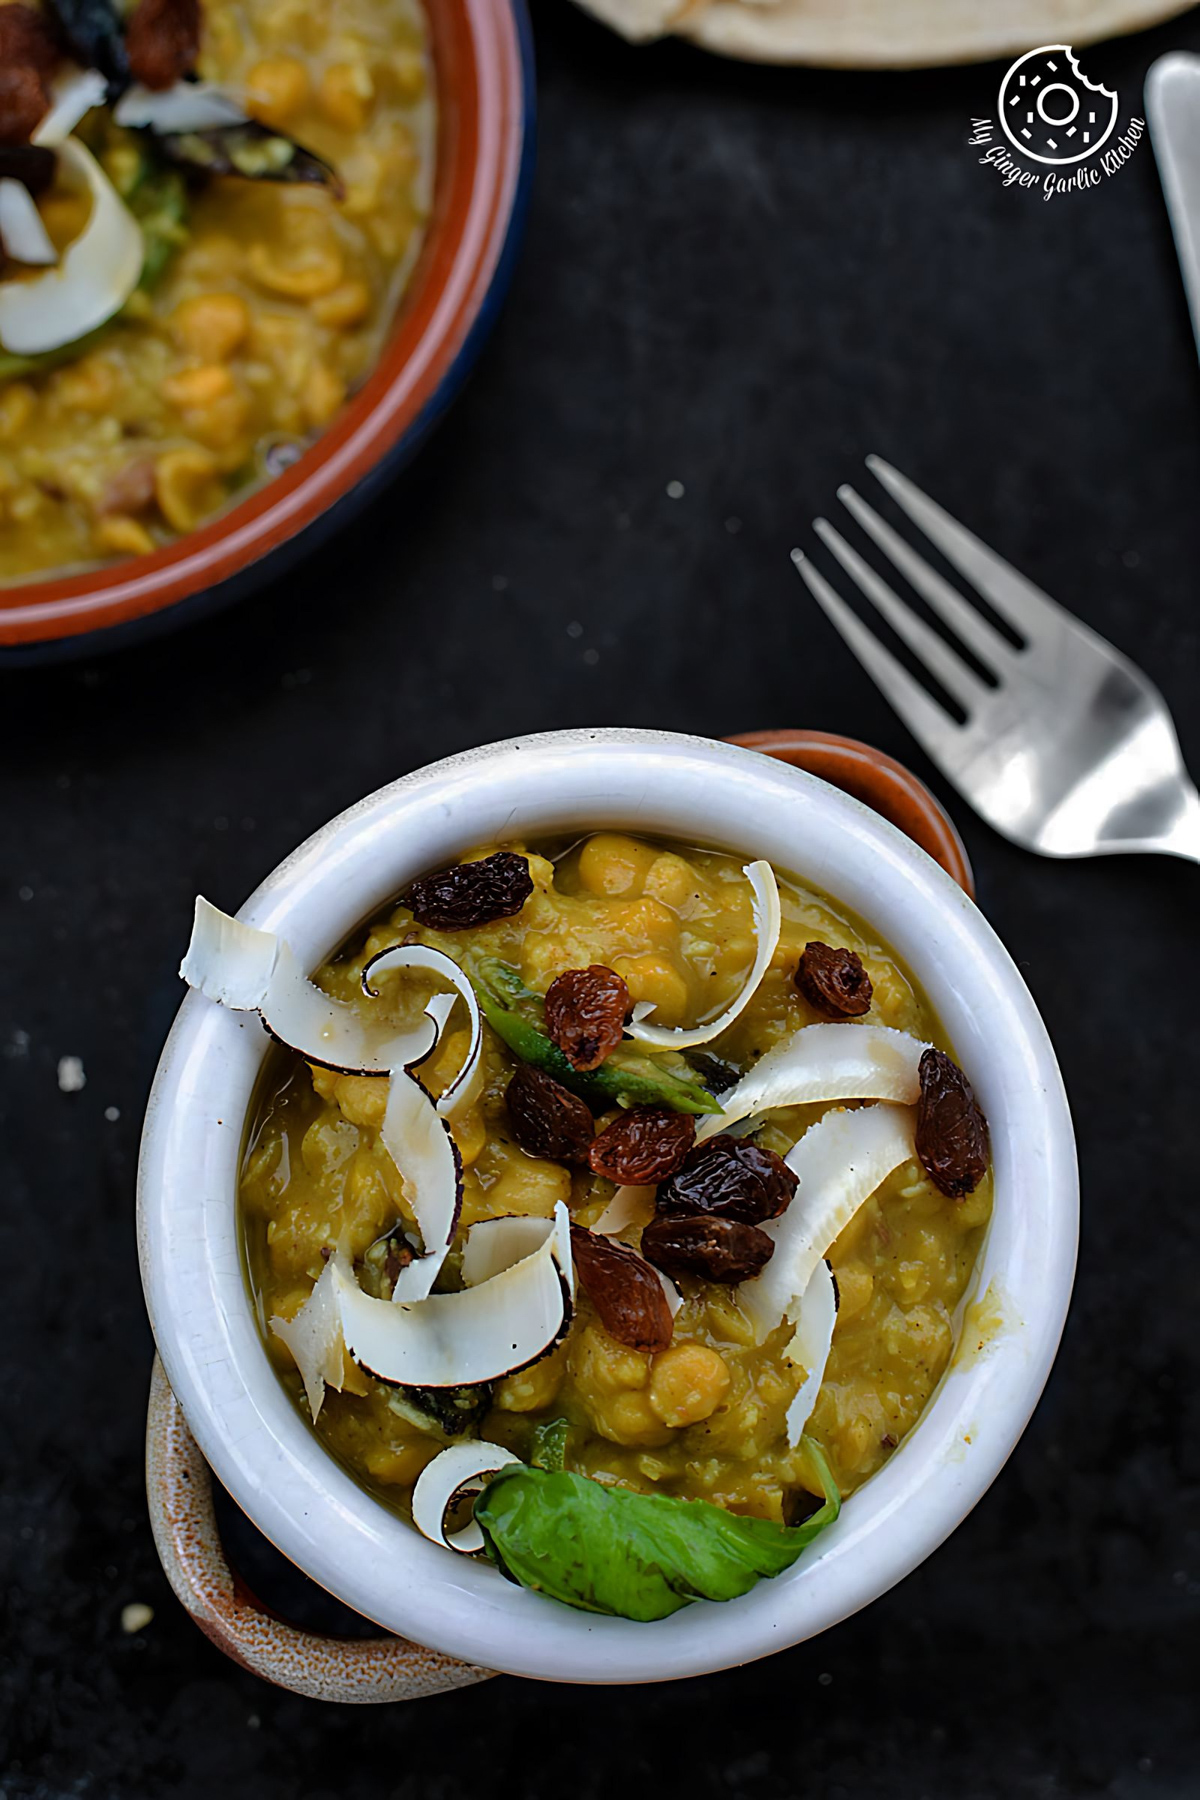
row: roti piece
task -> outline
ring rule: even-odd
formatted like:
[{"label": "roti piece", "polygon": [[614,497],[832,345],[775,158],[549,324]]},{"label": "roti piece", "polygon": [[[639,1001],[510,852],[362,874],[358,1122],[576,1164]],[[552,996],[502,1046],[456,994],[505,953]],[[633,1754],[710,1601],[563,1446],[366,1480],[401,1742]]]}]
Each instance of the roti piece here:
[{"label": "roti piece", "polygon": [[[579,0],[586,8],[638,42],[671,30],[718,54],[754,61],[850,68],[926,67],[1015,56],[1041,44],[1064,43],[1079,46],[1147,27],[1188,11],[1195,0],[702,0],[683,8],[669,0]],[[642,23],[635,33],[623,20]]]}]

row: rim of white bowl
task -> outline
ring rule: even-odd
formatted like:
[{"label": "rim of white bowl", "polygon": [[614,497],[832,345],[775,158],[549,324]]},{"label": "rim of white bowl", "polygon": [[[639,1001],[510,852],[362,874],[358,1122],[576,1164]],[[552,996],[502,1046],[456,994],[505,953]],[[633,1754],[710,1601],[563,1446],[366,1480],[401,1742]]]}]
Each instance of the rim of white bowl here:
[{"label": "rim of white bowl", "polygon": [[867,808],[816,778],[749,750],[695,736],[603,727],[521,737],[451,756],[379,790],[324,826],[279,866],[240,909],[239,918],[286,936],[307,967],[314,967],[418,874],[479,842],[572,829],[627,828],[763,857],[828,891],[871,921],[923,984],[991,1120],[997,1205],[976,1265],[975,1288],[993,1321],[980,1347],[961,1345],[919,1421],[893,1456],[845,1505],[840,1519],[791,1570],[727,1604],[698,1603],[652,1626],[578,1612],[513,1586],[491,1569],[434,1546],[372,1497],[332,1457],[294,1406],[269,1362],[245,1281],[236,1208],[237,1171],[247,1110],[269,1041],[257,1021],[188,995],[166,1043],[148,1105],[139,1169],[138,1246],[150,1320],[170,1382],[214,1474],[267,1537],[315,1581],[379,1625],[472,1663],[521,1676],[581,1682],[641,1682],[700,1674],[747,1662],[823,1631],[888,1590],[942,1543],[986,1491],[1017,1442],[1046,1383],[1064,1324],[1073,1281],[1078,1227],[1078,1185],[1073,1131],[1061,1076],[1042,1020],[1010,956],[974,904],[922,850]]}]

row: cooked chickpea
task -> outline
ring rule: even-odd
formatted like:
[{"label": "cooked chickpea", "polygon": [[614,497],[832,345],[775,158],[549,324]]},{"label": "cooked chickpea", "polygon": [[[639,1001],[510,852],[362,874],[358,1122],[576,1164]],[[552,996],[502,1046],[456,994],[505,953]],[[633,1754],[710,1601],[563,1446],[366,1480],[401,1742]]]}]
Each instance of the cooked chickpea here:
[{"label": "cooked chickpea", "polygon": [[320,325],[335,330],[345,330],[361,323],[368,315],[372,301],[371,289],[365,280],[356,278],[341,284],[330,293],[314,298],[311,309],[314,317]]},{"label": "cooked chickpea", "polygon": [[415,1437],[411,1442],[377,1447],[365,1453],[364,1463],[367,1473],[381,1484],[410,1487],[443,1446],[434,1438],[427,1436]]},{"label": "cooked chickpea", "polygon": [[580,852],[578,868],[580,881],[589,892],[600,895],[636,897],[642,893],[646,877],[655,860],[655,854],[649,847],[629,837],[612,833],[600,833],[590,838]]},{"label": "cooked chickpea", "polygon": [[501,1410],[520,1413],[541,1410],[550,1406],[556,1398],[565,1375],[565,1353],[560,1349],[541,1359],[529,1367],[503,1378],[493,1390],[493,1404]]},{"label": "cooked chickpea", "polygon": [[382,1124],[387,1105],[388,1082],[377,1077],[348,1075],[337,1075],[334,1083],[333,1096],[344,1118],[354,1125],[378,1129]]},{"label": "cooked chickpea", "polygon": [[213,363],[178,373],[163,382],[162,391],[168,402],[182,410],[207,407],[233,390],[234,384],[233,376],[223,364]]},{"label": "cooked chickpea", "polygon": [[331,64],[324,72],[317,91],[317,103],[328,122],[348,134],[361,133],[369,119],[374,99],[374,85],[369,71],[363,64],[342,62]]},{"label": "cooked chickpea", "polygon": [[245,341],[250,325],[249,309],[243,299],[232,293],[213,293],[194,296],[177,305],[171,320],[172,332],[182,348],[209,364],[218,364],[228,361]]},{"label": "cooked chickpea", "polygon": [[304,106],[310,95],[311,87],[308,72],[304,64],[292,56],[281,55],[260,60],[251,67],[246,76],[247,110],[255,118],[274,127],[285,127]]},{"label": "cooked chickpea", "polygon": [[95,543],[102,554],[121,555],[148,555],[155,547],[154,541],[146,527],[139,521],[128,515],[113,514],[99,521],[94,529]]},{"label": "cooked chickpea", "polygon": [[559,1202],[569,1202],[571,1191],[571,1175],[563,1165],[531,1158],[515,1150],[509,1154],[498,1178],[488,1191],[489,1209],[494,1214],[521,1213],[550,1218]]},{"label": "cooked chickpea", "polygon": [[344,259],[336,241],[330,237],[326,242],[302,243],[281,252],[261,242],[251,245],[247,258],[249,270],[255,280],[268,291],[299,300],[309,300],[332,292],[343,279]]},{"label": "cooked chickpea", "polygon": [[311,429],[319,429],[327,425],[342,405],[346,397],[346,383],[325,363],[319,360],[314,362],[304,385],[302,404],[306,422]]},{"label": "cooked chickpea", "polygon": [[635,1002],[647,1001],[655,1006],[653,1023],[674,1026],[681,1023],[688,1009],[689,993],[686,981],[680,971],[664,957],[646,955],[637,957],[625,956],[615,958],[612,966],[624,979]]},{"label": "cooked chickpea", "polygon": [[678,1344],[654,1357],[649,1386],[649,1404],[655,1415],[667,1426],[681,1428],[709,1418],[719,1407],[729,1391],[731,1376],[726,1362],[717,1351],[698,1344]]},{"label": "cooked chickpea", "polygon": [[35,411],[37,398],[34,390],[27,383],[15,382],[0,389],[0,441],[14,440],[27,426]]},{"label": "cooked chickpea", "polygon": [[157,461],[155,476],[156,502],[167,521],[177,532],[191,531],[205,516],[217,509],[224,498],[224,489],[219,479],[216,461],[208,451],[196,447],[165,452]]},{"label": "cooked chickpea", "polygon": [[103,412],[112,403],[118,384],[117,373],[108,359],[99,355],[90,355],[59,372],[55,384],[55,394],[64,407],[95,413]]}]

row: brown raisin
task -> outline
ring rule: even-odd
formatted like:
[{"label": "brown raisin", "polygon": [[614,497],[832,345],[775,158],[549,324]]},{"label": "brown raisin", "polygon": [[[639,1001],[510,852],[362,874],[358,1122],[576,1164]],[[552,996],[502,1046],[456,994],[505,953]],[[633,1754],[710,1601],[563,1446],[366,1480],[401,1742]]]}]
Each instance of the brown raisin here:
[{"label": "brown raisin", "polygon": [[618,1183],[637,1185],[654,1184],[666,1179],[680,1167],[694,1144],[695,1122],[693,1117],[664,1107],[642,1106],[631,1108],[592,1140],[588,1159],[593,1172]]},{"label": "brown raisin", "polygon": [[968,1079],[951,1058],[939,1049],[929,1048],[923,1053],[919,1065],[920,1095],[917,1112],[916,1147],[921,1164],[935,1185],[947,1196],[959,1200],[974,1190],[988,1168],[989,1138],[987,1124]]},{"label": "brown raisin", "polygon": [[663,1214],[703,1214],[755,1224],[780,1216],[796,1192],[797,1178],[781,1157],[747,1139],[720,1133],[696,1147],[680,1169],[659,1188],[656,1205]]},{"label": "brown raisin", "polygon": [[873,996],[872,982],[858,954],[848,949],[833,947],[815,940],[806,945],[794,978],[797,989],[810,1006],[825,1019],[834,1020],[861,1016],[870,1010]]},{"label": "brown raisin", "polygon": [[482,860],[455,865],[416,880],[404,897],[416,920],[424,926],[444,930],[480,926],[518,913],[534,890],[526,857],[502,850]]},{"label": "brown raisin", "polygon": [[136,80],[155,90],[167,89],[193,71],[199,53],[201,26],[200,0],[140,0],[126,22],[125,37],[130,69]]},{"label": "brown raisin", "polygon": [[659,1277],[644,1258],[621,1243],[572,1224],[571,1237],[573,1255],[580,1280],[605,1330],[619,1343],[651,1355],[668,1347],[673,1336],[673,1318]]},{"label": "brown raisin", "polygon": [[621,1041],[631,1002],[626,982],[613,970],[600,964],[569,970],[555,978],[545,996],[545,1021],[547,1032],[575,1069],[586,1072],[599,1066]]},{"label": "brown raisin", "polygon": [[588,1106],[549,1075],[528,1064],[522,1064],[515,1071],[506,1089],[506,1103],[515,1138],[520,1148],[531,1156],[561,1161],[586,1163],[594,1134],[594,1122]]},{"label": "brown raisin", "polygon": [[49,84],[60,58],[60,51],[52,27],[43,14],[17,0],[12,4],[0,4],[0,145],[25,145],[50,106]]},{"label": "brown raisin", "polygon": [[718,1216],[658,1217],[644,1228],[641,1242],[642,1256],[672,1277],[691,1275],[724,1285],[732,1285],[756,1276],[771,1258],[774,1248],[773,1240],[757,1226]]}]

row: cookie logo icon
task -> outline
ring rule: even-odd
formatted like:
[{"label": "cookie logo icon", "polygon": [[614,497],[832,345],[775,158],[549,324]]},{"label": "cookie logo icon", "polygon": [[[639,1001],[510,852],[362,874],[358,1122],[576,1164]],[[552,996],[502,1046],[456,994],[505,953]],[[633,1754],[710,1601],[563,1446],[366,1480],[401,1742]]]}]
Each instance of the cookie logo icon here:
[{"label": "cookie logo icon", "polygon": [[1053,45],[1032,50],[1009,67],[999,92],[999,120],[1006,137],[1023,156],[1040,163],[1060,165],[1081,162],[1096,153],[1110,137],[1117,123],[1118,94],[1084,76],[1069,45]]}]

